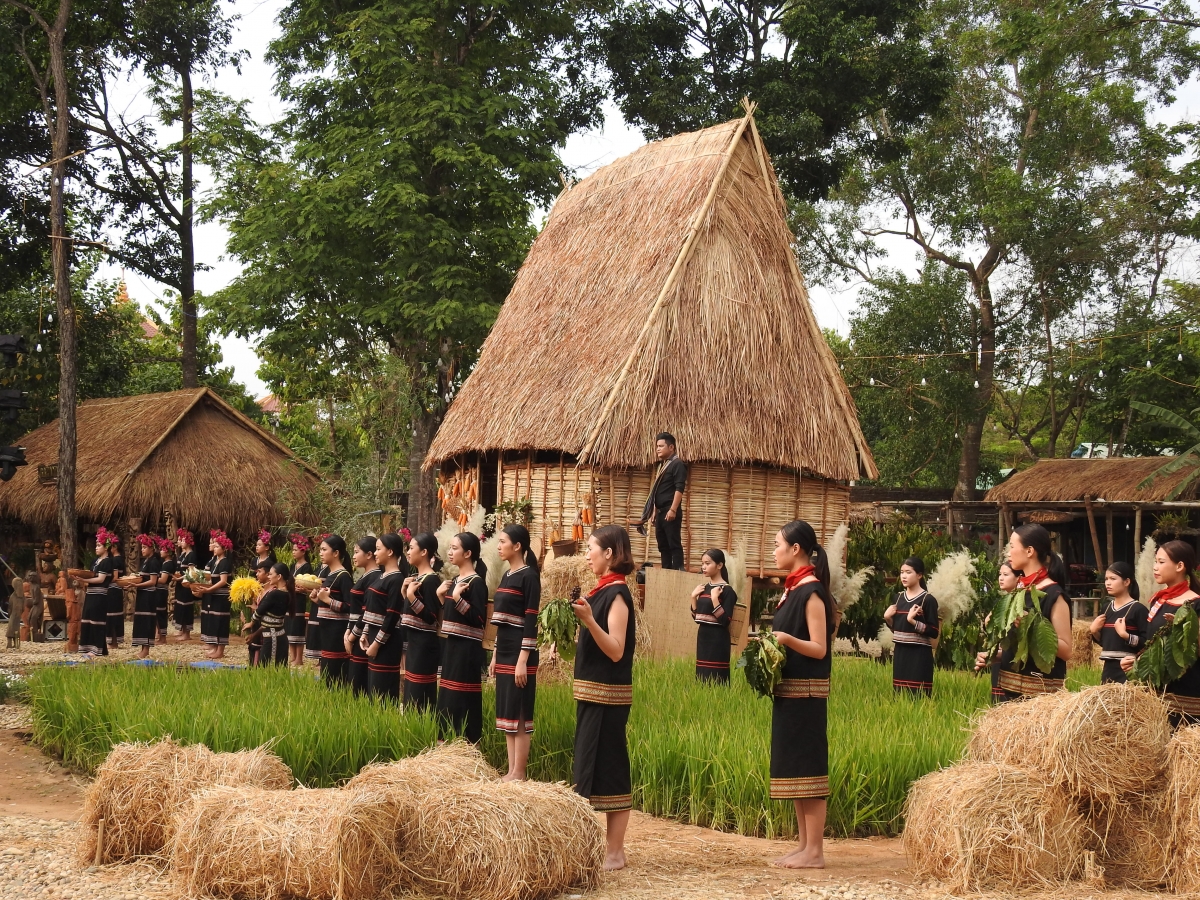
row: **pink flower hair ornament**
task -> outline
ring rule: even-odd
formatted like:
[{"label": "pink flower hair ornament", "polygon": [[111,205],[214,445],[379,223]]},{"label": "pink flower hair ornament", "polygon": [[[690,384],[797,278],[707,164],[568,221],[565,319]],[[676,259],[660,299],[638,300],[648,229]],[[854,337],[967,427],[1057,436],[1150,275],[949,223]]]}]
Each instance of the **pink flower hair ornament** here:
[{"label": "pink flower hair ornament", "polygon": [[158,548],[160,552],[165,551],[174,551],[175,547],[174,542],[169,539],[170,538],[158,538],[157,541]]},{"label": "pink flower hair ornament", "polygon": [[223,530],[214,529],[210,531],[210,539],[223,549],[227,553],[232,551],[233,543]]},{"label": "pink flower hair ornament", "polygon": [[157,549],[159,540],[155,535],[146,533],[137,534],[137,541],[142,546]]},{"label": "pink flower hair ornament", "polygon": [[184,544],[188,546],[194,546],[195,542],[194,535],[188,530],[180,527],[176,532],[176,541]]},{"label": "pink flower hair ornament", "polygon": [[106,547],[118,545],[120,540],[119,535],[102,526],[97,532],[95,540],[96,543]]},{"label": "pink flower hair ornament", "polygon": [[289,540],[294,550],[296,550],[307,553],[311,547],[309,540],[302,533],[294,533],[289,536]]},{"label": "pink flower hair ornament", "polygon": [[271,536],[270,531],[264,529],[259,531],[258,536],[257,535],[259,541],[265,544],[269,547],[271,544]]}]

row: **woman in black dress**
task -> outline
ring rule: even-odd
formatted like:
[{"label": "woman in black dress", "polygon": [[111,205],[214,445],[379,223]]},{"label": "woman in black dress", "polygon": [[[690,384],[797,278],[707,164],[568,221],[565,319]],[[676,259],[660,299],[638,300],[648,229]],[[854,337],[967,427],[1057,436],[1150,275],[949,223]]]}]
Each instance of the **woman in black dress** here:
[{"label": "woman in black dress", "polygon": [[249,568],[254,571],[259,564],[266,563],[269,568],[274,565],[277,561],[271,545],[271,536],[269,531],[262,529],[257,535],[255,548],[256,558]]},{"label": "woman in black dress", "polygon": [[442,610],[442,605],[438,593],[440,582],[437,572],[442,568],[442,560],[437,556],[438,542],[432,533],[426,532],[414,536],[408,544],[407,561],[415,573],[404,581],[405,602],[402,624],[405,630],[405,641],[403,698],[405,707],[421,711],[434,708],[437,698],[437,680],[441,659],[441,643],[438,633]]},{"label": "woman in black dress", "polygon": [[209,585],[197,585],[191,588],[202,596],[201,621],[201,640],[209,646],[206,657],[213,660],[223,659],[225,648],[228,643],[231,607],[229,588],[233,571],[232,561],[228,555],[232,550],[232,542],[223,531],[213,530],[210,534],[210,550],[212,557],[206,567],[210,577]]},{"label": "woman in black dress", "polygon": [[274,665],[287,667],[289,655],[287,635],[284,629],[284,624],[289,611],[295,609],[297,601],[293,578],[288,567],[281,563],[276,563],[269,568],[267,589],[260,598],[251,621],[244,626],[248,644],[256,641],[260,644],[256,665],[263,666]]},{"label": "woman in black dress", "polygon": [[[310,588],[296,588],[297,592],[300,596],[295,613],[289,616],[285,624],[285,629],[288,635],[290,665],[294,667],[302,667],[304,662],[307,625],[306,607]],[[314,570],[307,557],[311,546],[307,537],[299,533],[292,533],[289,538],[292,547],[293,561],[291,572],[293,579],[299,575],[314,575]]]},{"label": "woman in black dress", "polygon": [[[1019,589],[1019,579],[1022,574],[1019,570],[1014,570],[1010,562],[1006,560],[999,565],[997,585],[1000,592],[1010,594]],[[999,680],[1001,668],[999,652],[990,663],[990,676],[991,684],[990,697],[992,705],[1005,701],[1004,693],[999,686]],[[990,612],[984,621],[985,626],[990,616]],[[980,654],[981,658],[985,654]]]},{"label": "woman in black dress", "polygon": [[[1155,553],[1154,578],[1157,583],[1165,586],[1153,596],[1149,610],[1144,642],[1139,652],[1143,651],[1160,628],[1171,621],[1182,606],[1189,604],[1200,613],[1200,582],[1196,574],[1196,552],[1189,542],[1175,540],[1161,544]],[[1178,679],[1166,685],[1163,696],[1168,706],[1172,725],[1176,727],[1200,723],[1200,661],[1194,664]],[[1132,669],[1135,657],[1125,657],[1118,663],[1126,674]]]},{"label": "woman in black dress", "polygon": [[108,655],[107,636],[107,603],[108,587],[113,577],[113,566],[109,551],[110,544],[115,542],[116,536],[102,526],[97,533],[95,547],[96,558],[92,565],[92,577],[78,580],[86,585],[83,607],[81,613],[79,652],[89,658]]},{"label": "woman in black dress", "polygon": [[463,532],[451,539],[448,555],[449,562],[459,569],[454,581],[444,581],[437,591],[443,609],[442,630],[444,645],[436,708],[439,716],[439,739],[444,740],[462,734],[470,743],[478,743],[482,735],[482,672],[485,661],[485,653],[482,646],[488,596],[486,564],[480,559],[481,543],[475,533]]},{"label": "woman in black dress", "polygon": [[1104,583],[1106,592],[1111,598],[1104,612],[1093,621],[1089,629],[1093,641],[1100,645],[1102,666],[1101,683],[1127,683],[1127,675],[1121,667],[1121,660],[1127,657],[1134,657],[1142,645],[1149,617],[1148,607],[1139,602],[1140,590],[1133,567],[1128,562],[1116,561],[1106,570]]},{"label": "woman in black dress", "polygon": [[152,534],[138,534],[137,539],[140,549],[141,558],[140,569],[141,581],[136,584],[134,620],[131,645],[138,648],[138,658],[143,659],[148,658],[150,648],[154,645],[157,628],[158,587],[161,570],[161,561],[157,555],[156,540]]},{"label": "woman in black dress", "polygon": [[194,537],[189,530],[179,528],[176,533],[176,543],[179,549],[179,554],[176,574],[174,575],[175,589],[173,616],[178,632],[177,642],[184,642],[190,640],[195,620],[195,606],[196,596],[180,582],[189,568],[197,566],[197,560],[194,548]]},{"label": "woman in black dress", "polygon": [[830,685],[832,636],[836,609],[828,587],[829,573],[827,560],[809,523],[797,519],[784,526],[775,537],[774,557],[777,568],[789,572],[773,621],[774,635],[785,651],[782,679],[773,696],[770,772],[770,798],[794,801],[798,826],[798,848],[773,863],[786,868],[824,867],[823,836],[829,790],[828,764],[827,708]]},{"label": "woman in black dress", "polygon": [[126,573],[126,561],[121,551],[119,535],[112,531],[108,532],[110,538],[109,557],[112,567],[112,579],[108,585],[107,608],[107,634],[109,647],[115,649],[123,645],[125,630],[124,589],[117,581]]},{"label": "woman in black dress", "polygon": [[[308,612],[305,628],[303,659],[320,665],[322,641],[320,623],[320,612],[321,606],[317,598],[320,588],[309,591],[307,608]],[[329,567],[321,561],[315,573],[324,583],[329,571]],[[318,539],[318,547],[330,535],[322,534]]]},{"label": "woman in black dress", "polygon": [[691,615],[697,624],[696,669],[696,680],[726,684],[730,682],[730,654],[731,646],[729,626],[737,600],[736,591],[729,585],[723,550],[713,548],[702,555],[701,569],[707,580],[692,592]]},{"label": "woman in black dress", "polygon": [[348,667],[350,656],[345,647],[345,639],[350,613],[351,592],[354,582],[349,566],[351,561],[343,537],[329,533],[320,543],[319,552],[324,568],[324,586],[310,595],[317,605],[320,646],[320,671],[327,684],[334,686],[348,684]]},{"label": "woman in black dress", "polygon": [[352,561],[355,568],[363,570],[363,574],[351,589],[346,630],[344,636],[344,646],[349,656],[347,670],[349,683],[355,695],[366,694],[368,687],[368,660],[360,642],[363,631],[363,616],[366,593],[379,577],[380,571],[375,558],[377,539],[372,535],[359,540],[354,547]]},{"label": "woman in black dress", "polygon": [[405,633],[400,623],[404,605],[402,588],[406,569],[401,567],[406,543],[397,533],[386,533],[377,539],[376,561],[382,572],[366,593],[363,618],[364,628],[361,645],[368,659],[368,691],[371,696],[398,701],[400,696],[400,671],[404,650]]},{"label": "woman in black dress", "polygon": [[160,572],[157,586],[156,617],[157,641],[166,644],[169,616],[171,584],[178,567],[175,558],[175,544],[168,538],[156,538],[156,549],[160,562]]},{"label": "woman in black dress", "polygon": [[938,637],[940,622],[937,601],[926,589],[924,564],[921,558],[913,556],[905,560],[900,567],[899,578],[903,589],[884,613],[885,622],[892,631],[894,640],[893,685],[895,691],[916,695],[931,696],[934,672],[933,641]]},{"label": "woman in black dress", "polygon": [[571,607],[581,624],[574,669],[573,694],[577,707],[573,770],[574,790],[589,799],[594,810],[606,813],[606,844],[605,871],[625,867],[624,838],[632,806],[631,770],[626,735],[633,694],[632,676],[636,637],[635,614],[626,576],[635,569],[628,533],[620,525],[599,527],[588,539],[587,562],[599,581],[587,597],[575,600]]},{"label": "woman in black dress", "polygon": [[540,578],[536,558],[529,548],[530,537],[527,528],[518,524],[505,525],[498,536],[498,551],[501,558],[509,567],[496,591],[491,622],[497,626],[495,647],[488,674],[495,678],[496,728],[506,734],[508,769],[502,781],[525,780],[531,736],[533,732],[536,691],[536,675],[539,659],[537,647],[537,620],[540,607]]}]

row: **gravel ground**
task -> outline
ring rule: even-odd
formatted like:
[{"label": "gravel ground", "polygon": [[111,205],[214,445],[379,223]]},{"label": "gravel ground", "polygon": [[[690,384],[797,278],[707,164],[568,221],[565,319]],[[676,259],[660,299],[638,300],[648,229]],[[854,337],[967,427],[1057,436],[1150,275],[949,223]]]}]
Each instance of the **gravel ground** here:
[{"label": "gravel ground", "polygon": [[[0,667],[20,671],[47,664],[60,664],[65,660],[82,660],[81,654],[66,652],[66,642],[53,642],[35,643],[31,641],[23,641],[19,650],[5,650],[0,653]],[[197,639],[184,643],[175,643],[173,631],[165,644],[156,644],[150,651],[150,658],[172,664],[186,663],[205,659],[206,645]],[[131,647],[132,625],[127,622],[125,643],[121,649],[110,650],[108,656],[97,658],[93,664],[111,664],[128,662],[137,659],[137,650]],[[237,665],[245,665],[248,659],[246,645],[241,637],[231,637],[230,643],[226,648],[224,662]]]}]

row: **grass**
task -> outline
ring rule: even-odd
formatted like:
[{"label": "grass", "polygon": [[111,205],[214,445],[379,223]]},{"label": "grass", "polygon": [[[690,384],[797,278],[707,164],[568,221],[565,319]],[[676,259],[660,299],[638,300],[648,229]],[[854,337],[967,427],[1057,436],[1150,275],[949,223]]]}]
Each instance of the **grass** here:
[{"label": "grass", "polygon": [[[152,739],[168,734],[185,743],[201,742],[220,752],[271,743],[301,782],[310,786],[334,786],[373,760],[408,756],[435,742],[436,727],[431,715],[400,714],[396,708],[326,688],[312,677],[275,669],[208,671],[107,665],[83,667],[45,667],[32,674],[28,687],[35,740],[73,767],[93,772],[115,742]],[[768,779],[771,703],[753,694],[737,672],[729,689],[696,684],[689,660],[664,663],[638,662],[629,737],[636,807],[652,814],[749,835],[785,837],[795,834],[793,805],[768,799]],[[965,728],[972,712],[988,703],[988,679],[960,672],[938,671],[932,701],[893,695],[890,668],[867,660],[835,659],[830,707],[831,787],[827,830],[834,836],[898,833],[905,793],[913,780],[960,757],[967,737]],[[530,774],[535,779],[570,781],[575,711],[569,684],[539,684]],[[504,736],[485,726],[483,750],[494,765],[504,768]],[[1072,687],[1098,680],[1098,671],[1074,673]],[[491,689],[485,690],[484,724],[494,719]]]}]

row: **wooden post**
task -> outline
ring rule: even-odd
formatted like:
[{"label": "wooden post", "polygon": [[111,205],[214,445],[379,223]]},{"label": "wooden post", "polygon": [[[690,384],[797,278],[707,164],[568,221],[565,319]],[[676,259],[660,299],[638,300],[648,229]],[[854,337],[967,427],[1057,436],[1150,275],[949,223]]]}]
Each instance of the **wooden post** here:
[{"label": "wooden post", "polygon": [[1098,574],[1102,573],[1104,566],[1103,558],[1101,554],[1101,550],[1091,497],[1090,495],[1085,495],[1084,500],[1085,508],[1089,526],[1092,543],[1097,565]]},{"label": "wooden post", "polygon": [[733,548],[733,520],[734,498],[734,489],[733,466],[724,467],[727,483],[727,538],[725,544],[725,548],[731,552]]},{"label": "wooden post", "polygon": [[759,549],[759,567],[758,574],[760,578],[765,577],[764,564],[767,544],[766,537],[768,528],[769,506],[768,496],[769,494],[769,470],[764,468],[764,481],[763,502],[764,508]]},{"label": "wooden post", "polygon": [[1106,530],[1107,558],[1109,567],[1115,562],[1114,553],[1114,514],[1110,508],[1106,510]]},{"label": "wooden post", "polygon": [[1134,530],[1134,559],[1135,565],[1141,551],[1142,515],[1142,507],[1139,505],[1135,507]]},{"label": "wooden post", "polygon": [[103,864],[104,850],[105,826],[105,818],[100,818],[97,823],[97,837],[96,850],[93,865],[97,867]]},{"label": "wooden post", "polygon": [[996,548],[997,548],[997,559],[1002,561],[1003,557],[1002,547],[1008,534],[1006,523],[1008,513],[1006,504],[1000,503],[998,506],[998,522]]}]

